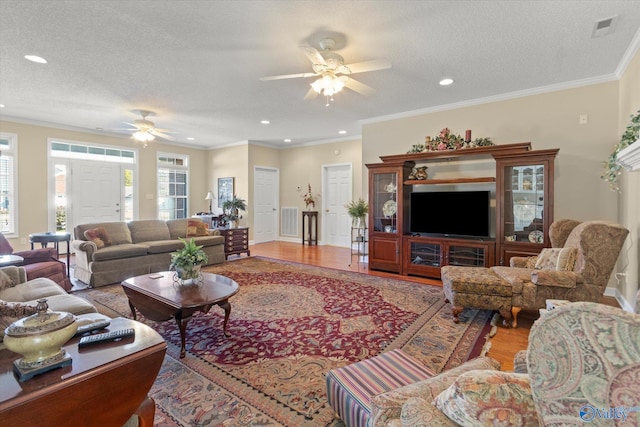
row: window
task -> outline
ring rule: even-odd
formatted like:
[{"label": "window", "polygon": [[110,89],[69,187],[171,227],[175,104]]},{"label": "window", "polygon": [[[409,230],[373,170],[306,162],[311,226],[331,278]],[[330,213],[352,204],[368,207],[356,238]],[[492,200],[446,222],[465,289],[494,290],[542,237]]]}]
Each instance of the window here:
[{"label": "window", "polygon": [[188,210],[187,204],[188,184],[188,156],[167,154],[158,153],[158,219],[164,220],[186,218]]},{"label": "window", "polygon": [[0,232],[6,235],[17,235],[17,187],[16,170],[15,166],[17,163],[17,136],[14,134],[0,133]]}]

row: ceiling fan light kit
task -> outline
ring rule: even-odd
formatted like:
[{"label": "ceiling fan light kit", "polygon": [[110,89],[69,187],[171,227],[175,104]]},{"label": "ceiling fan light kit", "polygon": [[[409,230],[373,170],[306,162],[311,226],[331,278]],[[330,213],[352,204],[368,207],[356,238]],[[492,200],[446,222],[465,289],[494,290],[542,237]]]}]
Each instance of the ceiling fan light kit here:
[{"label": "ceiling fan light kit", "polygon": [[320,76],[317,80],[310,84],[311,88],[304,99],[311,99],[321,94],[327,98],[327,107],[332,100],[333,95],[339,92],[345,87],[363,95],[370,95],[376,90],[348,76],[352,74],[391,68],[391,64],[385,60],[374,60],[345,65],[343,57],[331,50],[336,44],[333,39],[327,38],[320,41],[319,45],[322,52],[310,46],[301,46],[305,54],[312,64],[313,73],[302,73],[263,77],[262,81]]}]

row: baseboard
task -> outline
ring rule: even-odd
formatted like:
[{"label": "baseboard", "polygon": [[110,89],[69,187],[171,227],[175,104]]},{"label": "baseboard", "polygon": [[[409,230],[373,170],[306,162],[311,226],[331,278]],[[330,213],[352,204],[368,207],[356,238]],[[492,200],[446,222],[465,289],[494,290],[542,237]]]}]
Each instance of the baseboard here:
[{"label": "baseboard", "polygon": [[617,288],[607,287],[605,290],[604,295],[614,297],[617,301],[622,309],[629,312],[634,312],[634,308],[632,304],[628,301],[624,297]]}]

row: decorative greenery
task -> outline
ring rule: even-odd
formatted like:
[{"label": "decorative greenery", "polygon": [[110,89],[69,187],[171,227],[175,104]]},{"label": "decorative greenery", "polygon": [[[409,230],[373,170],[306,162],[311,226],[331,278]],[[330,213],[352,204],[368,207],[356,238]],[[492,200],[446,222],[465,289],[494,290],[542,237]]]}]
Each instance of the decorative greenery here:
[{"label": "decorative greenery", "polygon": [[604,172],[601,178],[609,183],[609,185],[612,191],[619,191],[618,180],[618,176],[620,175],[622,166],[618,163],[617,156],[620,151],[637,141],[640,135],[640,110],[635,115],[631,115],[631,120],[620,140],[615,146],[607,161],[603,162]]},{"label": "decorative greenery", "polygon": [[351,201],[345,206],[349,215],[353,218],[364,218],[368,212],[368,204],[364,199],[360,198],[356,201]]},{"label": "decorative greenery", "polygon": [[234,195],[233,194],[233,198],[224,202],[222,207],[223,209],[223,215],[227,221],[235,221],[243,217],[239,215],[239,211],[247,211],[246,201]]},{"label": "decorative greenery", "polygon": [[314,196],[312,192],[311,186],[312,185],[308,184],[308,189],[307,193],[302,196],[303,200],[305,203],[307,208],[315,208],[317,196]]},{"label": "decorative greenery", "polygon": [[184,245],[182,249],[176,251],[171,254],[171,260],[170,269],[175,270],[179,268],[182,269],[190,269],[194,266],[208,263],[208,256],[202,249],[203,246],[196,245],[194,237],[187,241],[184,239],[180,238]]},{"label": "decorative greenery", "polygon": [[444,128],[434,139],[429,136],[425,137],[425,144],[414,144],[407,154],[419,153],[427,151],[437,151],[452,150],[470,148],[489,146],[495,145],[489,137],[477,138],[472,141],[466,142],[462,136],[452,133],[449,128]]}]

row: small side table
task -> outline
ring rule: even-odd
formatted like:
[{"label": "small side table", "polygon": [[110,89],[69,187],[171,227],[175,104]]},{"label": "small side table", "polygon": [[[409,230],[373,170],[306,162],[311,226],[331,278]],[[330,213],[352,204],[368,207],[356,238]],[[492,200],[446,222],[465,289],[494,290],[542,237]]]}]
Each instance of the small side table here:
[{"label": "small side table", "polygon": [[0,255],[0,267],[2,267],[14,265],[20,265],[24,261],[23,257],[16,255],[11,254],[9,255]]},{"label": "small side table", "polygon": [[225,261],[231,255],[235,254],[239,255],[244,252],[246,252],[247,256],[250,256],[249,243],[249,227],[239,227],[235,228],[219,228],[220,233],[225,239],[224,249],[225,255]]},{"label": "small side table", "polygon": [[317,245],[318,223],[317,217],[318,213],[317,211],[302,211],[302,244],[304,245],[306,241],[310,245],[314,244]]},{"label": "small side table", "polygon": [[56,250],[56,256],[59,260],[59,242],[66,242],[67,250],[66,256],[67,256],[66,262],[67,266],[67,276],[70,277],[70,241],[71,237],[70,233],[58,232],[44,232],[42,233],[34,233],[29,235],[30,245],[31,249],[34,249],[34,243],[40,243],[42,248],[47,247],[48,243],[52,242]]}]

